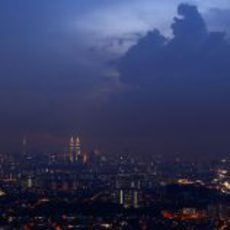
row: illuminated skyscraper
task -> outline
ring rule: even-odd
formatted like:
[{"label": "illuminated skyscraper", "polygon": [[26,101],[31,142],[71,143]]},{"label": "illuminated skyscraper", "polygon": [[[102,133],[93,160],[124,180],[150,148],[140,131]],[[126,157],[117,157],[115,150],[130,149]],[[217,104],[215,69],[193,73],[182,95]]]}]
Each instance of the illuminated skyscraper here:
[{"label": "illuminated skyscraper", "polygon": [[79,137],[77,137],[75,143],[75,161],[79,160],[79,158],[81,154],[81,146]]},{"label": "illuminated skyscraper", "polygon": [[73,135],[70,139],[69,146],[69,161],[71,162],[78,161],[81,155],[81,146],[79,137],[78,136],[75,140],[74,138]]},{"label": "illuminated skyscraper", "polygon": [[116,202],[118,201],[119,204],[124,207],[127,208],[133,207],[134,208],[138,208],[140,204],[140,188],[139,181],[136,179],[132,178],[132,175],[128,174],[119,174],[116,179],[115,185],[116,193],[115,191]]},{"label": "illuminated skyscraper", "polygon": [[81,154],[82,156],[82,162],[84,165],[88,163],[89,158],[87,152],[83,152],[85,153]]},{"label": "illuminated skyscraper", "polygon": [[72,137],[70,138],[69,147],[69,161],[72,162],[74,161],[74,137]]}]

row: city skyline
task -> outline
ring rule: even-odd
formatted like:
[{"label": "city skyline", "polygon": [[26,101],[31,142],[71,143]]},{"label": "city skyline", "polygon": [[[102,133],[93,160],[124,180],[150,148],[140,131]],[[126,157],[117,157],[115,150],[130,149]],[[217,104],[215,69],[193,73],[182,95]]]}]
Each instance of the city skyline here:
[{"label": "city skyline", "polygon": [[22,0],[0,0],[0,219],[1,230],[186,230],[230,230],[230,30],[230,0]]}]

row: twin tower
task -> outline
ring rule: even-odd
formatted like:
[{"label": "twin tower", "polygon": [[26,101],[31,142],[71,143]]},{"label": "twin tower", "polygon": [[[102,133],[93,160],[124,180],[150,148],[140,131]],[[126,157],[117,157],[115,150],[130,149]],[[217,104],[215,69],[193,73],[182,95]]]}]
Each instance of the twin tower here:
[{"label": "twin tower", "polygon": [[77,162],[81,157],[81,145],[79,137],[74,138],[73,135],[70,139],[69,146],[69,161],[72,162]]}]

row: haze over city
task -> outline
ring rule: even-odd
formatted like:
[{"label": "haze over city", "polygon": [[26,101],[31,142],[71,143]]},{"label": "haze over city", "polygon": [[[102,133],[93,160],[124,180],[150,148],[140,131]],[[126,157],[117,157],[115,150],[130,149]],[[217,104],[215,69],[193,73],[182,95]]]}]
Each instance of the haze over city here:
[{"label": "haze over city", "polygon": [[230,69],[229,65],[230,51],[229,41],[230,5],[228,0],[214,1],[189,1],[185,3],[176,0],[154,1],[147,0],[139,1],[118,0],[114,1],[96,0],[79,1],[43,0],[35,1],[25,0],[21,1],[5,0],[0,2],[1,36],[0,71],[1,99],[0,144],[2,151],[19,151],[24,135],[28,140],[28,145],[40,151],[61,148],[66,145],[71,135],[80,135],[83,143],[87,146],[98,146],[106,152],[118,152],[128,148],[136,154],[173,153],[191,154],[196,153],[216,154],[230,152],[230,112],[229,103]]},{"label": "haze over city", "polygon": [[0,209],[0,230],[190,230],[230,230],[230,64],[230,0],[18,0],[0,0]]}]

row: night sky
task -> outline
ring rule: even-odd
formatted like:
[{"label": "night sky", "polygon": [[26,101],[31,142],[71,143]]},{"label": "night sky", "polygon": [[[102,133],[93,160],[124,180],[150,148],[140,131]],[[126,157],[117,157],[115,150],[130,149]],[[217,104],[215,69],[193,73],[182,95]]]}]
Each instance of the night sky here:
[{"label": "night sky", "polygon": [[23,136],[27,137],[29,146],[40,151],[62,149],[68,142],[68,138],[73,135],[79,135],[85,148],[97,147],[108,153],[116,153],[127,149],[136,154],[176,153],[193,155],[202,153],[207,154],[219,154],[230,152],[230,23],[230,0],[198,0],[182,2],[174,0],[26,0],[0,0],[0,27],[1,31],[0,50],[0,151],[19,151]]}]

